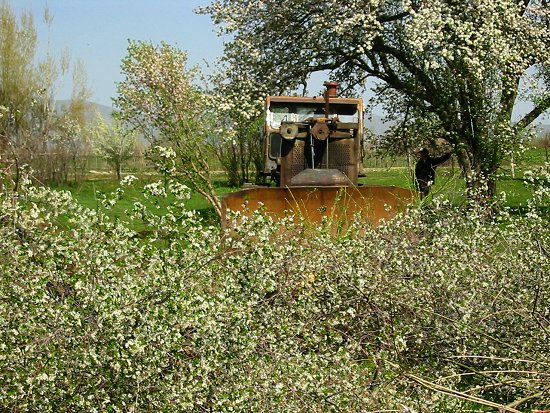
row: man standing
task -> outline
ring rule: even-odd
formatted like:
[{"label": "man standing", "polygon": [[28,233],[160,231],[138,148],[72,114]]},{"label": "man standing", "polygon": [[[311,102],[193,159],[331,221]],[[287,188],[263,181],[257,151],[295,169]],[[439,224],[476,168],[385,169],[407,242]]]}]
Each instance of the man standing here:
[{"label": "man standing", "polygon": [[424,148],[419,152],[420,158],[416,164],[415,169],[415,174],[416,186],[420,193],[422,198],[428,195],[430,188],[435,182],[435,168],[450,158],[452,154],[451,152],[435,158],[430,157],[428,149]]}]

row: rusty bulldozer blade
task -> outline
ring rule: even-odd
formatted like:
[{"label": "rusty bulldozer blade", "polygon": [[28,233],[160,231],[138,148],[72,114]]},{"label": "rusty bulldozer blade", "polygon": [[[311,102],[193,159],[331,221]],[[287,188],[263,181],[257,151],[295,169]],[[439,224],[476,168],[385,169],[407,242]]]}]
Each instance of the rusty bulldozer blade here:
[{"label": "rusty bulldozer blade", "polygon": [[275,219],[291,214],[303,218],[312,223],[321,222],[324,218],[338,222],[348,222],[356,217],[375,226],[383,219],[387,220],[393,217],[414,201],[415,193],[408,189],[392,186],[332,186],[277,188],[255,187],[245,189],[226,195],[222,198],[222,206],[224,213],[222,217],[222,226],[227,227],[227,211],[238,211],[249,216],[259,209]]}]

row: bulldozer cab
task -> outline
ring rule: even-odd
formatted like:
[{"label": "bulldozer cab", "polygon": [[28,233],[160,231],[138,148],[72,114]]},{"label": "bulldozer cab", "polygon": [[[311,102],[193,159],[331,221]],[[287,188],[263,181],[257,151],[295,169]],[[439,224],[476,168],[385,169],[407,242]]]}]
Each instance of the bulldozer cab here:
[{"label": "bulldozer cab", "polygon": [[328,93],[323,97],[307,97],[269,96],[266,101],[266,111],[263,140],[264,169],[263,174],[271,177],[279,187],[307,186],[356,185],[363,158],[363,105],[361,99],[329,97]]}]

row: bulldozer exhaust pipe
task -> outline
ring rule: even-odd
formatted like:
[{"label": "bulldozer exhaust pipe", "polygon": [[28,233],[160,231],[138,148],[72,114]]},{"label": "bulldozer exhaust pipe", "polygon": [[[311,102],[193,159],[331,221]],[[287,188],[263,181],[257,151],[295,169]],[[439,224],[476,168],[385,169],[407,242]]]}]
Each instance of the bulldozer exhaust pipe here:
[{"label": "bulldozer exhaust pipe", "polygon": [[325,106],[325,117],[329,119],[330,107],[330,99],[333,98],[337,98],[337,89],[340,83],[336,82],[324,82],[323,86],[324,85],[326,89],[324,94]]}]

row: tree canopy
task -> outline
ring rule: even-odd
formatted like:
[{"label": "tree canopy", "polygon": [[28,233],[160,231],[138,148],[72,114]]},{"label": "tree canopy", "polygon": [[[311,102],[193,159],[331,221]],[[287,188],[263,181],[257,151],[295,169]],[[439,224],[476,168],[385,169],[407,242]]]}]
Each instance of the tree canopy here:
[{"label": "tree canopy", "polygon": [[121,66],[125,79],[117,85],[118,95],[114,102],[119,111],[117,116],[135,128],[157,148],[150,153],[162,170],[172,169],[185,183],[205,197],[214,208],[217,214],[221,216],[221,204],[215,192],[208,160],[211,155],[211,148],[207,141],[212,125],[209,97],[196,84],[198,73],[195,69],[187,67],[187,54],[180,50],[166,43],[155,45],[149,42],[129,41],[128,54],[123,60]]},{"label": "tree canopy", "polygon": [[[80,132],[86,120],[86,114],[89,109],[88,99],[90,95],[83,66],[79,64],[74,65],[73,80],[73,91],[69,103],[59,110],[55,108],[55,91],[59,78],[71,68],[68,56],[64,56],[58,63],[49,55],[42,61],[36,63],[36,48],[38,40],[33,15],[25,11],[18,20],[8,3],[0,3],[0,151],[8,168],[28,164],[35,170],[37,177],[43,181],[62,181],[68,179],[70,163],[76,172],[76,154],[85,149],[84,138]],[[47,24],[52,23],[47,8],[44,12],[44,18]]]},{"label": "tree canopy", "polygon": [[[352,94],[365,87],[368,77],[379,79],[384,86],[380,91],[393,90],[393,99],[402,99],[415,118],[432,118],[444,132],[446,141],[454,147],[464,173],[476,182],[493,176],[505,155],[518,144],[518,133],[550,107],[548,76],[550,33],[548,22],[548,5],[546,0],[523,1],[497,0],[460,1],[448,0],[358,0],[352,1],[282,0],[216,0],[198,12],[209,14],[222,33],[232,34],[232,39],[226,46],[227,75],[231,82],[239,84],[239,93],[255,99],[268,94],[287,92],[305,83],[313,72],[330,71],[331,78],[341,82],[344,94]],[[512,113],[526,75],[539,87],[540,93],[528,96],[534,107],[512,126]],[[249,105],[244,110],[255,109]]]},{"label": "tree canopy", "polygon": [[94,143],[96,152],[105,158],[116,174],[118,182],[121,180],[122,168],[123,163],[131,158],[135,154],[137,146],[137,132],[125,126],[123,122],[117,119],[113,119],[113,123],[109,124],[104,120],[100,114],[96,114],[96,123],[92,129],[94,136]]}]

